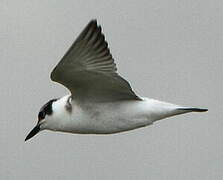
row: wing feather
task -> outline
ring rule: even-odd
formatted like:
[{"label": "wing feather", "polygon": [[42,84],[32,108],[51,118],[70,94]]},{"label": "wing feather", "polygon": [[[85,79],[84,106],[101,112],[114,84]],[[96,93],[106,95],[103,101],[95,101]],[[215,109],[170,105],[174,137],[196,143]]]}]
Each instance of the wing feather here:
[{"label": "wing feather", "polygon": [[101,26],[98,26],[96,20],[92,20],[84,29],[66,53],[58,64],[54,69],[51,74],[51,79],[66,86],[71,92],[74,99],[82,101],[106,101],[129,100],[138,100],[140,99],[132,90],[128,82],[117,74],[117,70],[116,65],[108,47],[108,43],[106,41],[101,29]]}]

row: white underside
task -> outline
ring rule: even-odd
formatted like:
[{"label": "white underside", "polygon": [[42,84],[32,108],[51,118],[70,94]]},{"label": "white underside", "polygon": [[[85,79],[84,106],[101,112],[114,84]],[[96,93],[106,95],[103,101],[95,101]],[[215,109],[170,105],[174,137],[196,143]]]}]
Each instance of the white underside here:
[{"label": "white underside", "polygon": [[91,134],[105,134],[116,133],[133,129],[149,125],[158,120],[175,115],[184,113],[186,113],[175,109],[181,107],[176,105],[168,103],[146,98],[142,98],[142,101],[135,100],[114,102],[104,103],[90,103],[82,105],[81,107],[73,102],[73,107],[71,112],[68,112],[65,107],[65,105],[69,96],[65,96],[58,101],[53,104],[53,115],[46,117],[45,122],[41,125],[41,129],[46,129],[58,131],[74,133]]}]

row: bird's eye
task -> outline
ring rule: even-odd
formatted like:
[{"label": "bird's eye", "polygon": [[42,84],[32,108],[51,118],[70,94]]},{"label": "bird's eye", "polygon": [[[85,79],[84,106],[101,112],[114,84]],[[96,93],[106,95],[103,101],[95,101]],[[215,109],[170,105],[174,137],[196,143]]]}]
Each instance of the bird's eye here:
[{"label": "bird's eye", "polygon": [[40,111],[38,115],[38,119],[40,120],[45,118],[45,113],[42,111]]}]

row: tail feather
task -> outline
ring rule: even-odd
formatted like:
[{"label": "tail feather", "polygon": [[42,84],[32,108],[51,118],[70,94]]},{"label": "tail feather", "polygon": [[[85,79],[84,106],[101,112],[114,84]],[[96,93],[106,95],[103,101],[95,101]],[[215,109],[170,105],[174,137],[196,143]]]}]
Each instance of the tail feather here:
[{"label": "tail feather", "polygon": [[200,108],[178,108],[178,110],[181,110],[191,112],[204,112],[208,111],[208,109]]}]

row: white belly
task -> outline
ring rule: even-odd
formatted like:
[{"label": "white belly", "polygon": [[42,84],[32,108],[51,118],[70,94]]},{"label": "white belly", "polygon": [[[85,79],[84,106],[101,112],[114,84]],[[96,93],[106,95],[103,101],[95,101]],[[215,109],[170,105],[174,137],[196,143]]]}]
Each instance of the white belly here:
[{"label": "white belly", "polygon": [[176,105],[149,99],[145,99],[142,101],[124,101],[108,103],[99,103],[95,104],[87,105],[81,108],[74,104],[73,106],[72,113],[68,115],[63,113],[54,118],[51,122],[46,129],[66,132],[88,134],[107,134],[116,133],[133,129],[146,126],[152,124],[154,121],[170,116],[170,111],[173,115],[172,110],[176,108]]}]

